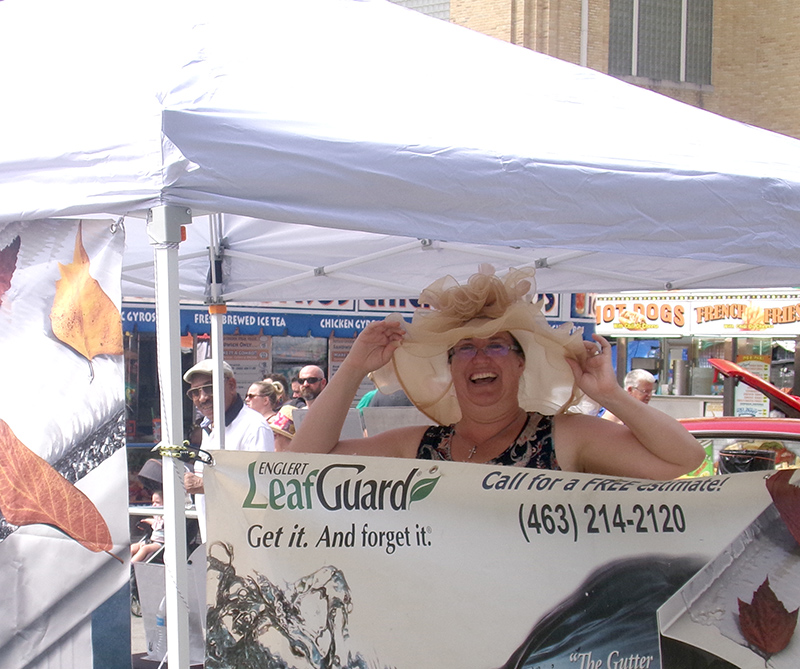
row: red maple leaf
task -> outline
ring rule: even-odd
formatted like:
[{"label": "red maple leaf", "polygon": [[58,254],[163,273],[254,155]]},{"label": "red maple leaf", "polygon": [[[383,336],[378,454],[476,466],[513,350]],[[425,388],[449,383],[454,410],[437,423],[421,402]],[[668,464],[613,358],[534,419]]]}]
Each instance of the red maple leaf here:
[{"label": "red maple leaf", "polygon": [[790,642],[797,624],[798,609],[790,613],[771,589],[768,578],[763,583],[755,592],[751,603],[749,604],[739,599],[739,621],[741,630],[748,643],[764,655],[768,657],[783,650]]},{"label": "red maple leaf", "polygon": [[790,479],[796,470],[792,469],[782,469],[771,475],[766,482],[766,486],[783,521],[794,538],[800,545],[800,487],[790,483]]}]

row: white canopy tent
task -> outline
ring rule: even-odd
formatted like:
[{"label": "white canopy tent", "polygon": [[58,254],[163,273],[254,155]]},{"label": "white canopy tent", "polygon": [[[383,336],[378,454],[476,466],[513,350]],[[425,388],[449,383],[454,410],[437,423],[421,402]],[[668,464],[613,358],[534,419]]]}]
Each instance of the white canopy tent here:
[{"label": "white canopy tent", "polygon": [[[484,260],[499,266],[535,264],[540,291],[800,286],[800,141],[724,119],[599,74],[376,0],[145,0],[133,4],[93,0],[4,0],[0,5],[0,86],[6,103],[0,111],[0,222],[93,216],[124,219],[128,237],[122,295],[158,298],[161,381],[166,393],[162,424],[167,444],[180,420],[180,368],[170,351],[176,351],[178,298],[224,302],[314,298],[411,296],[447,271],[462,279]],[[175,625],[170,627],[170,667],[184,665],[186,639]],[[208,288],[209,245],[224,270],[220,283]],[[209,225],[190,225],[188,240],[179,246],[179,225],[208,214]],[[171,490],[165,476],[165,503],[181,508],[178,477]],[[167,609],[170,620],[181,620],[177,600]]]},{"label": "white canopy tent", "polygon": [[[6,0],[0,8],[0,50],[10,64],[0,75],[3,92],[0,221],[95,214],[144,217],[151,205],[163,204],[238,217],[222,223],[231,265],[221,292],[245,300],[397,294],[413,294],[446,266],[460,272],[476,267],[471,253],[460,264],[440,249],[463,243],[500,246],[497,262],[539,262],[539,288],[549,291],[782,286],[800,284],[794,228],[800,219],[800,142],[722,118],[596,73],[376,0],[145,2],[130,5],[84,0],[67,5],[49,0]],[[292,275],[420,240],[434,241],[394,263],[366,263],[343,281],[317,270],[317,281],[289,281]],[[180,275],[186,293],[202,294],[208,265],[199,261]],[[150,260],[130,222],[127,266]],[[193,229],[181,255],[204,250],[206,232]],[[125,296],[149,293],[126,282]],[[353,287],[352,278],[385,283]],[[145,269],[125,274],[142,280]]]}]

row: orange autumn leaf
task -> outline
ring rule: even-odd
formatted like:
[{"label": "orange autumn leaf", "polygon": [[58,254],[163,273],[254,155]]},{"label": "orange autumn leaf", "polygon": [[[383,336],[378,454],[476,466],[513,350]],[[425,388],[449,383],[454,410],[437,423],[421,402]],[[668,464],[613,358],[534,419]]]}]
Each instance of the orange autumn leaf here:
[{"label": "orange autumn leaf", "polygon": [[56,527],[88,549],[95,552],[110,551],[113,547],[110,532],[102,516],[88,497],[60,474],[46,461],[32,451],[19,440],[5,421],[0,420],[0,509],[9,523],[19,526],[41,523]]},{"label": "orange autumn leaf", "polygon": [[89,360],[100,354],[118,355],[123,353],[121,315],[115,304],[105,293],[99,284],[90,274],[90,260],[83,246],[80,226],[76,238],[73,262],[68,265],[59,264],[61,278],[56,283],[56,293],[50,316],[53,333],[61,341],[65,343]]}]

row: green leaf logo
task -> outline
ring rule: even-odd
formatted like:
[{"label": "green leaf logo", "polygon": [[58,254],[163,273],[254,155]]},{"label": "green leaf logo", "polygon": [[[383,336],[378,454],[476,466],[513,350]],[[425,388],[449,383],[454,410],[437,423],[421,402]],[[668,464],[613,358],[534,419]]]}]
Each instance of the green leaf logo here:
[{"label": "green leaf logo", "polygon": [[419,481],[413,486],[410,497],[410,502],[420,501],[430,495],[440,478],[440,477],[424,479]]}]

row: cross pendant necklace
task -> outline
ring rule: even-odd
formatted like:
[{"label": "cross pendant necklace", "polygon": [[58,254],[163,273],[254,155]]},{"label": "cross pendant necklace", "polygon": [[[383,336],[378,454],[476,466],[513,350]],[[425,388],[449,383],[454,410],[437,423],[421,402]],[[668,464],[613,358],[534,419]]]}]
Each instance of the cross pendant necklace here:
[{"label": "cross pendant necklace", "polygon": [[[519,413],[509,423],[482,442],[484,444],[489,442],[499,436],[514,424],[519,419]],[[470,462],[476,452],[479,444],[474,442],[464,462]],[[455,426],[454,425],[452,438],[456,438],[457,432]],[[467,441],[463,435],[459,435],[463,440]]]}]

